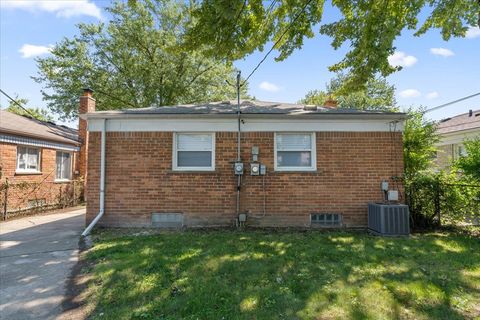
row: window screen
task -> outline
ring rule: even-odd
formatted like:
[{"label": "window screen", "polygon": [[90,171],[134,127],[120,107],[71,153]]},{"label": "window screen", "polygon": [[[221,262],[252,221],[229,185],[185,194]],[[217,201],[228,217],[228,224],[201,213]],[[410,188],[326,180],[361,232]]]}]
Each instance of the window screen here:
[{"label": "window screen", "polygon": [[35,172],[36,171],[40,171],[40,152],[38,148],[35,148],[23,146],[17,146],[17,171],[27,171],[25,172],[31,171]]},{"label": "window screen", "polygon": [[56,179],[65,180],[70,180],[71,178],[72,167],[71,166],[72,161],[71,160],[71,154],[67,152],[57,151],[56,156]]},{"label": "window screen", "polygon": [[178,169],[213,169],[213,145],[214,143],[212,134],[176,134],[176,164],[173,166]]},{"label": "window screen", "polygon": [[289,168],[310,169],[314,168],[314,160],[312,156],[313,147],[312,136],[310,133],[304,134],[292,134],[276,133],[276,164],[277,168]]}]

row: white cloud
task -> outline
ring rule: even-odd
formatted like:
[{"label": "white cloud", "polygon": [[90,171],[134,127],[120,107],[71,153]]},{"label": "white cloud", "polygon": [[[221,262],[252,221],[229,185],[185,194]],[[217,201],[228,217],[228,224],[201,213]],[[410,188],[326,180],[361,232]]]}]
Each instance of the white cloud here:
[{"label": "white cloud", "polygon": [[448,49],[444,48],[431,48],[430,51],[432,54],[441,56],[446,57],[454,56],[455,55],[454,52]]},{"label": "white cloud", "polygon": [[404,52],[400,51],[396,51],[395,53],[388,57],[388,61],[391,66],[394,67],[400,66],[403,67],[410,67],[412,66],[418,61],[417,58],[411,55],[408,55]]},{"label": "white cloud", "polygon": [[435,91],[433,91],[426,94],[426,96],[427,99],[434,99],[438,97],[439,97],[439,93]]},{"label": "white cloud", "polygon": [[22,54],[22,58],[29,58],[42,55],[47,54],[52,50],[52,46],[40,46],[28,44],[24,44],[18,51]]},{"label": "white cloud", "polygon": [[405,90],[404,90],[399,93],[400,97],[405,98],[412,98],[421,96],[421,92],[415,89],[407,89]]},{"label": "white cloud", "polygon": [[272,83],[265,81],[264,81],[260,83],[259,88],[266,91],[273,92],[277,92],[281,89],[278,86]]},{"label": "white cloud", "polygon": [[54,13],[59,17],[69,18],[69,17],[85,15],[94,17],[100,19],[102,19],[101,9],[94,3],[89,0],[39,0],[35,1],[29,0],[2,0],[0,3],[2,8],[21,9],[31,11],[44,11]]},{"label": "white cloud", "polygon": [[480,37],[480,27],[469,27],[469,28],[466,33],[465,37],[471,39],[475,38]]}]

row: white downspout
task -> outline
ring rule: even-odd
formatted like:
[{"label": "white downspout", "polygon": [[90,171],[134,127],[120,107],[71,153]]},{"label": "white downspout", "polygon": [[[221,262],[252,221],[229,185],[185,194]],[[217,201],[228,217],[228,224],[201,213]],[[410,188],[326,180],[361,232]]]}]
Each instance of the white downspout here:
[{"label": "white downspout", "polygon": [[86,229],[83,231],[82,236],[87,236],[99,220],[100,220],[104,213],[105,188],[105,175],[106,141],[106,119],[103,119],[101,135],[101,149],[100,180],[100,187],[99,204],[100,208],[99,212],[92,222],[88,225]]}]

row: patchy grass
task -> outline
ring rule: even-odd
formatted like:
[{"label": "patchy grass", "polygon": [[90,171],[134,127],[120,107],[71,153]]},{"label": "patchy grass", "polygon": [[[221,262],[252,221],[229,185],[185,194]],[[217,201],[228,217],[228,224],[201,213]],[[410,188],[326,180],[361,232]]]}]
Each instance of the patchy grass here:
[{"label": "patchy grass", "polygon": [[409,238],[380,238],[362,234],[341,232],[329,233],[312,232],[290,233],[220,231],[169,233],[146,236],[116,236],[114,231],[98,234],[95,246],[87,255],[87,259],[94,262],[88,300],[93,319],[346,319],[464,319],[480,317],[480,238],[466,234],[438,233],[415,235]]}]

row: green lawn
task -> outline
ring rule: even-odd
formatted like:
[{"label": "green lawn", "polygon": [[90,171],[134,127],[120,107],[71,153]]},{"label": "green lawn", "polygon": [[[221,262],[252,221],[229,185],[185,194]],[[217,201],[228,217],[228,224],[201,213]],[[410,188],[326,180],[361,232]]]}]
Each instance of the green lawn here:
[{"label": "green lawn", "polygon": [[87,254],[87,261],[93,262],[88,300],[92,319],[347,319],[474,319],[480,316],[480,239],[474,236],[449,233],[420,234],[405,238],[381,238],[358,233],[336,232],[297,232],[224,231],[169,233],[147,236],[117,236],[115,231],[105,231],[97,235],[94,248]]}]

